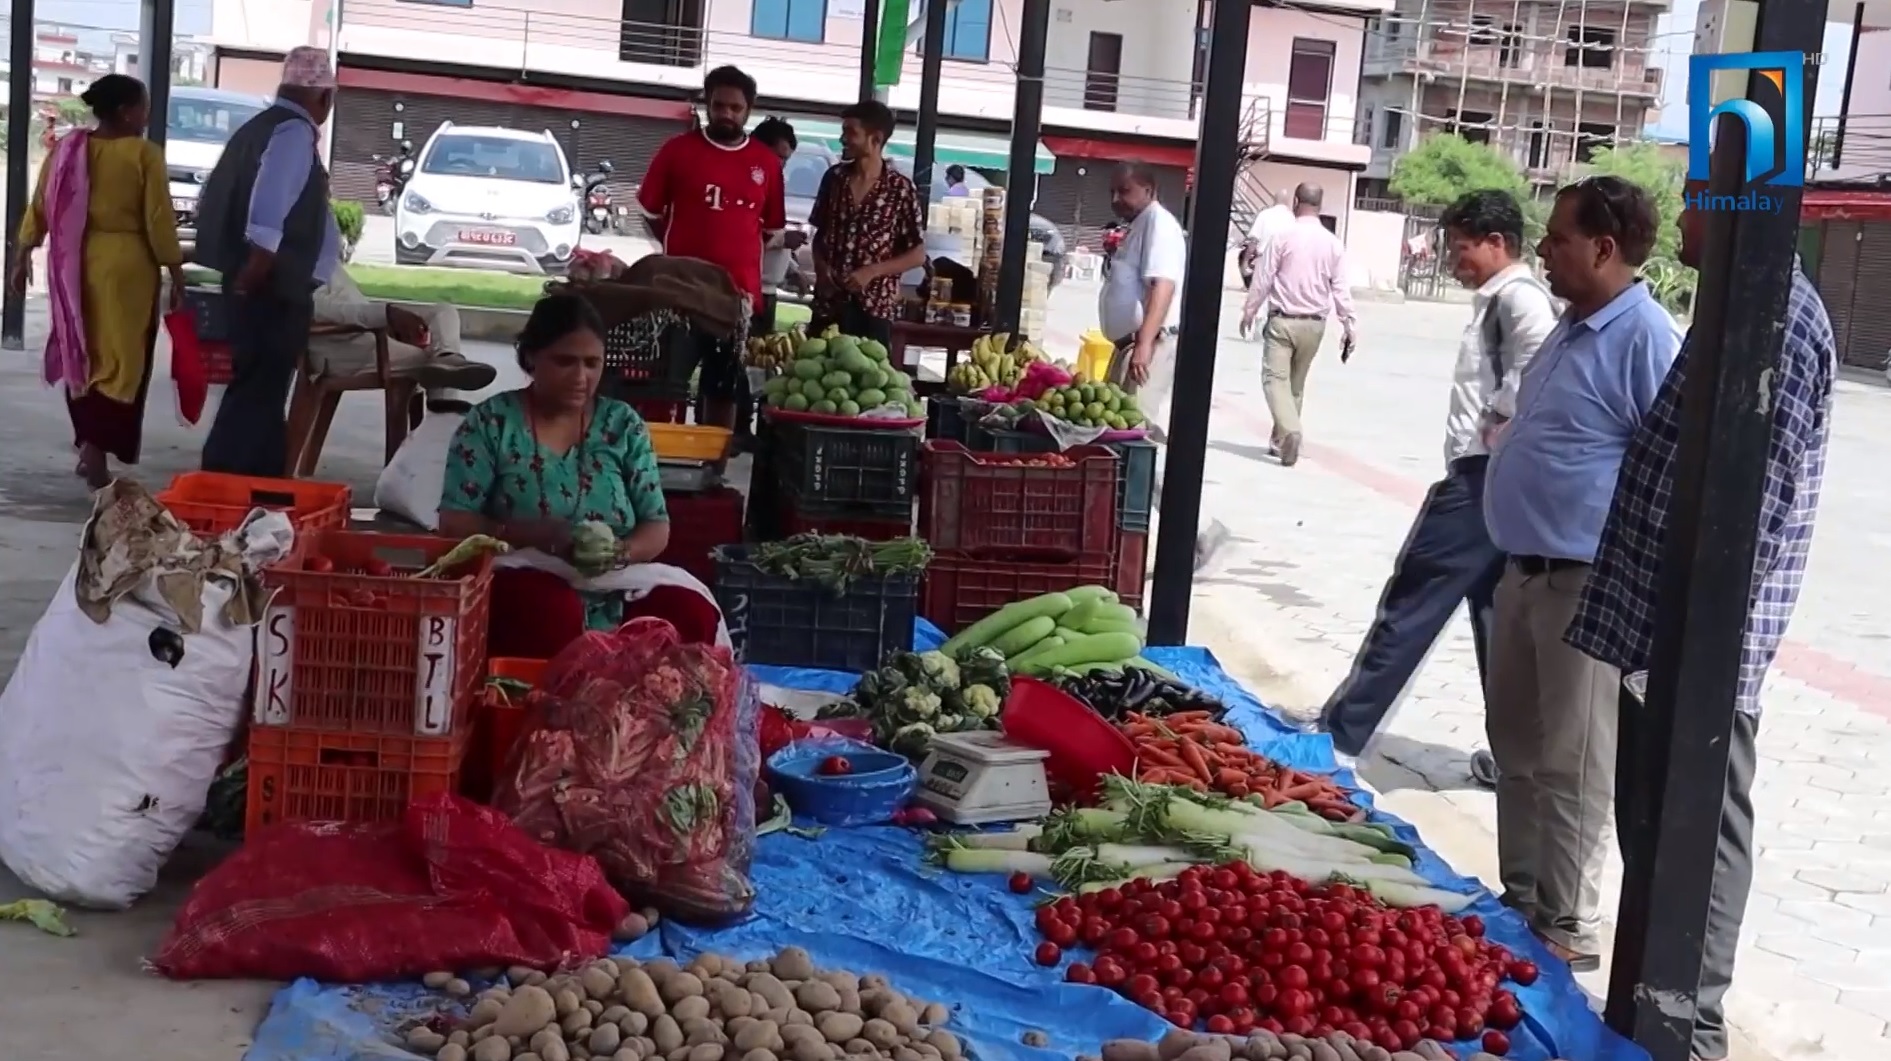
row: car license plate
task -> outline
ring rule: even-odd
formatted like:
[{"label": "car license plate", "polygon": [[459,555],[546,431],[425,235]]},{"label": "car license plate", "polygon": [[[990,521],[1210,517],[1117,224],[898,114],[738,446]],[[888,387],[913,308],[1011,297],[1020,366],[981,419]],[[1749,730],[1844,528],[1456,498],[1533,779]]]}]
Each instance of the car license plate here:
[{"label": "car license plate", "polygon": [[517,239],[516,234],[508,231],[482,230],[462,230],[459,234],[459,240],[464,243],[500,246],[510,246],[515,244]]},{"label": "car license plate", "polygon": [[189,212],[193,210],[196,204],[195,200],[187,198],[173,198],[173,207],[175,211],[182,212]]}]

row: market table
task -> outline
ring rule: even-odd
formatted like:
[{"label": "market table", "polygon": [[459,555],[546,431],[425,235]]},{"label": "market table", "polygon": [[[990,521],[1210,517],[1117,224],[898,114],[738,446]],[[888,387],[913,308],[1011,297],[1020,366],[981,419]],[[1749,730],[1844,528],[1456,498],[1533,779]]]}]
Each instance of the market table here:
[{"label": "market table", "polygon": [[[976,1061],[1043,1061],[1095,1053],[1102,1042],[1117,1037],[1159,1038],[1169,1026],[1163,1019],[1106,989],[1066,984],[1061,969],[1035,966],[1029,955],[1038,938],[1033,922],[1033,897],[1008,893],[1003,876],[953,874],[924,864],[921,837],[901,827],[824,830],[812,838],[781,831],[761,838],[752,872],[759,898],[749,919],[727,928],[703,931],[666,920],[659,931],[619,952],[646,958],[664,953],[683,959],[708,950],[751,960],[792,944],[807,948],[819,966],[882,973],[904,992],[952,1006],[951,1029],[965,1038]],[[1533,986],[1515,988],[1526,1018],[1513,1032],[1509,1058],[1521,1061],[1646,1061],[1647,1053],[1603,1026],[1566,966],[1551,957],[1515,914],[1421,845],[1414,829],[1374,810],[1374,818],[1394,824],[1419,853],[1414,869],[1442,888],[1479,894],[1469,911],[1483,916],[1489,936],[1539,964],[1542,974]],[[389,1031],[402,1020],[434,1010],[440,998],[416,984],[330,986],[303,979],[277,994],[246,1061],[407,1061],[415,1056],[394,1045]],[[1302,770],[1333,771],[1336,766],[1329,738],[1292,731],[1227,675],[1205,649],[1148,649],[1147,657],[1231,706],[1226,722],[1240,729],[1257,752]],[[853,687],[853,674],[756,666],[756,678],[775,687],[843,694]],[[941,634],[921,620],[915,648],[937,647]],[[1045,1047],[1021,1046],[1020,1035],[1034,1028],[1049,1037]]]},{"label": "market table", "polygon": [[946,354],[944,375],[948,377],[960,354],[969,352],[978,339],[991,333],[989,329],[936,323],[896,320],[891,324],[891,342],[888,349],[889,362],[905,371],[918,382],[919,365],[916,360],[910,367],[906,362],[905,351],[909,346],[942,349]]}]

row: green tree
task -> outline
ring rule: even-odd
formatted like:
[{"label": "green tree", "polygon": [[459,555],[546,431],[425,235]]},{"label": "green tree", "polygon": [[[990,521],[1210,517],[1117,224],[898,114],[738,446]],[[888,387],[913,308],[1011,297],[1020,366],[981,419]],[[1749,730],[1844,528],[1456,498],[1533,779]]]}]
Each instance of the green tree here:
[{"label": "green tree", "polygon": [[1526,182],[1516,166],[1488,145],[1470,143],[1456,134],[1438,133],[1426,137],[1416,148],[1396,160],[1390,182],[1390,190],[1407,204],[1448,205],[1469,192],[1483,190],[1505,190],[1521,199],[1526,198]]},{"label": "green tree", "polygon": [[58,115],[61,121],[70,125],[82,124],[90,120],[91,116],[90,108],[80,99],[73,97],[59,100],[57,105]]},{"label": "green tree", "polygon": [[1598,175],[1611,175],[1639,185],[1655,199],[1661,222],[1652,258],[1677,260],[1679,236],[1677,222],[1682,209],[1684,188],[1684,165],[1666,156],[1652,144],[1633,143],[1598,150],[1590,160],[1591,173]]}]

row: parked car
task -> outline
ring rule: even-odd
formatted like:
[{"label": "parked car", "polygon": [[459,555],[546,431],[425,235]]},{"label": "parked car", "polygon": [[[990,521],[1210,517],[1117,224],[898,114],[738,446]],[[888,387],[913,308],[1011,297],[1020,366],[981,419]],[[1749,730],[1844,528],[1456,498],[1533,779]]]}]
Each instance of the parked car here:
[{"label": "parked car", "polygon": [[402,194],[395,213],[395,260],[400,264],[458,266],[531,274],[561,275],[568,269],[580,239],[580,215],[583,175],[574,175],[559,143],[548,130],[536,133],[499,127],[457,126],[448,121],[435,130],[422,149],[419,163]]},{"label": "parked car", "polygon": [[196,216],[201,189],[235,131],[270,105],[263,97],[215,89],[189,86],[172,86],[168,109],[165,150],[169,190],[183,244],[194,245]]},{"label": "parked car", "polygon": [[[810,291],[814,275],[812,248],[813,231],[809,219],[822,177],[831,166],[840,161],[839,156],[819,144],[802,144],[784,168],[786,214],[790,228],[807,232],[809,240],[796,255],[795,266]],[[1052,264],[1050,283],[1054,287],[1062,280],[1065,243],[1060,230],[1046,218],[1033,213],[1030,217],[1030,240],[1044,244],[1044,258]],[[940,202],[946,197],[947,187],[944,177],[944,166],[934,166],[930,202]],[[964,183],[973,193],[992,185],[980,173],[967,169]],[[889,157],[897,171],[911,177],[913,163],[909,158]],[[906,285],[915,286],[921,282],[921,273],[916,269],[902,279]],[[966,261],[966,266],[975,270],[978,263]]]}]

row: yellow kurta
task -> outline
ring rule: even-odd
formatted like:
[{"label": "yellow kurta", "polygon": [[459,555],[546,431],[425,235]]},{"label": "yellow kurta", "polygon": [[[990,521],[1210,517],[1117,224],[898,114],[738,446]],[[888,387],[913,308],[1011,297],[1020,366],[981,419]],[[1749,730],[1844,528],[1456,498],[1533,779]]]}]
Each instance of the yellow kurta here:
[{"label": "yellow kurta", "polygon": [[[141,137],[102,138],[95,135],[87,143],[90,194],[82,259],[82,294],[91,390],[127,404],[135,400],[145,372],[160,285],[160,267],[181,264],[182,258],[162,148]],[[52,155],[43,163],[31,207],[23,219],[19,237],[24,245],[37,245],[48,235],[43,201]]]}]

